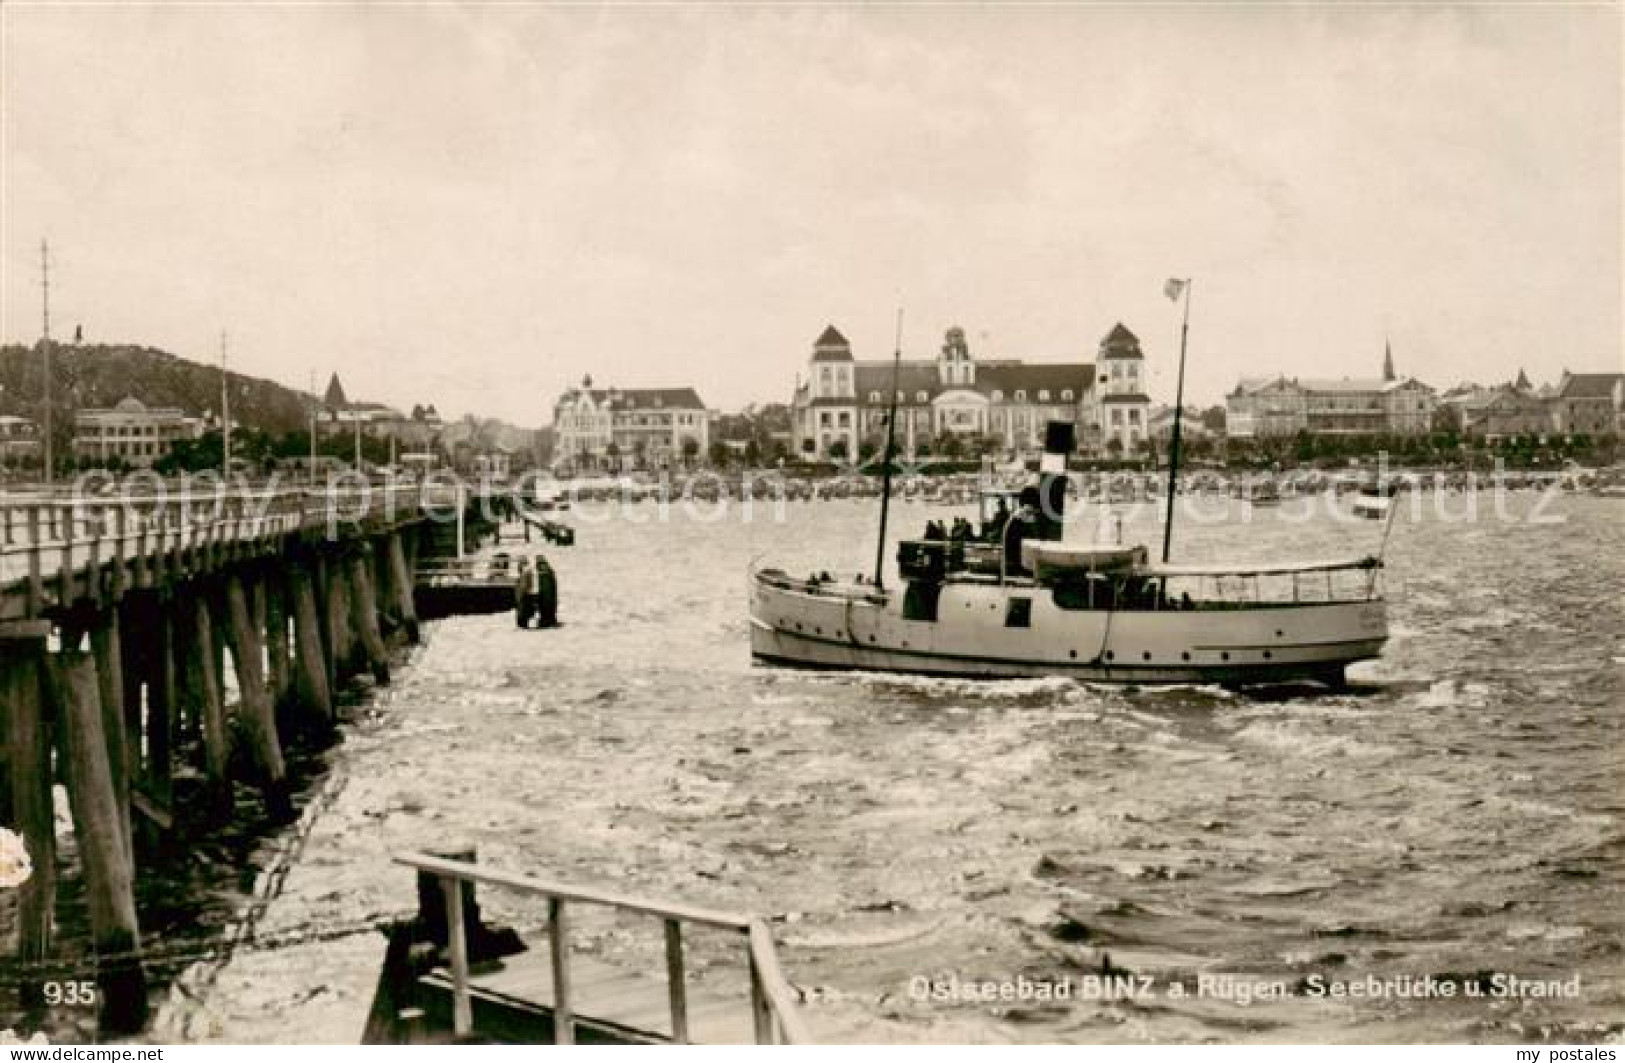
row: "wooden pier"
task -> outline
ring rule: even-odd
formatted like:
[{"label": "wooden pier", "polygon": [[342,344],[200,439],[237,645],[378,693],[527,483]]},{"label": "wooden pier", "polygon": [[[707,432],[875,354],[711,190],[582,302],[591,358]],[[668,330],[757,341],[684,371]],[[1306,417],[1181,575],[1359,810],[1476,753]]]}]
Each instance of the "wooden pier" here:
[{"label": "wooden pier", "polygon": [[[241,490],[197,495],[0,500],[0,820],[23,837],[34,871],[21,888],[0,893],[0,904],[12,903],[13,952],[21,1008],[40,1007],[44,981],[70,977],[53,963],[57,875],[52,789],[59,781],[67,790],[91,924],[102,1029],[116,1034],[140,1029],[147,1003],[134,883],[141,857],[175,828],[178,768],[203,778],[201,810],[187,802],[190,817],[231,817],[236,784],[253,786],[272,820],[292,815],[287,753],[293,745],[320,747],[334,737],[336,690],[357,675],[390,682],[390,646],[418,638],[412,579],[422,545],[434,541],[434,518],[480,502],[460,492],[439,498],[416,486],[360,485],[344,490]],[[227,705],[227,678],[234,679],[236,703]]]}]

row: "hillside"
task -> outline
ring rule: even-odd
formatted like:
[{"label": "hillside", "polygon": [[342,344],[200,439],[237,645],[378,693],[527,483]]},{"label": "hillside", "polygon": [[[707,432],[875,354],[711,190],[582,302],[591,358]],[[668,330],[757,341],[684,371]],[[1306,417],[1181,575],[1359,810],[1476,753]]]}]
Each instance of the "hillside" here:
[{"label": "hillside", "polygon": [[[160,350],[130,345],[57,345],[53,346],[53,412],[59,444],[70,438],[74,410],[81,408],[111,406],[130,395],[151,406],[176,406],[195,416],[218,410],[220,403],[220,375],[218,367],[196,363]],[[303,430],[308,422],[309,397],[301,392],[263,379],[229,373],[233,422],[277,434]],[[0,346],[0,412],[41,419],[43,363],[39,347]]]}]

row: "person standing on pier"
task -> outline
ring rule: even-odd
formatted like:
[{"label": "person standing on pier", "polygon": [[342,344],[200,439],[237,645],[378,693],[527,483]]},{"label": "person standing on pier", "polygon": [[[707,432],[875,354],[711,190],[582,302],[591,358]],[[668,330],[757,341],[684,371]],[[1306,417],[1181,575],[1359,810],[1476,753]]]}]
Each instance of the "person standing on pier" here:
[{"label": "person standing on pier", "polygon": [[552,627],[556,622],[556,590],[551,569],[540,555],[533,559],[521,557],[516,584],[516,618],[519,628],[529,628],[531,619],[535,619],[538,627]]}]

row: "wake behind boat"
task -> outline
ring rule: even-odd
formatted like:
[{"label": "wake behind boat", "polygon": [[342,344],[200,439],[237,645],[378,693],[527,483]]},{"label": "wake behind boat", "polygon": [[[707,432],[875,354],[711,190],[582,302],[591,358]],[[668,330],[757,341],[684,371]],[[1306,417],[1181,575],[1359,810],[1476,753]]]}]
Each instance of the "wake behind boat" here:
[{"label": "wake behind boat", "polygon": [[[1067,489],[1065,462],[1075,443],[1072,423],[1050,422],[1037,482],[1022,490],[1015,513],[1001,506],[976,529],[961,525],[949,536],[936,526],[927,538],[900,543],[897,558],[902,587],[885,588],[878,556],[873,579],[794,578],[777,567],[751,570],[751,649],[756,660],[789,665],[988,678],[1059,676],[1100,682],[1247,684],[1309,679],[1340,687],[1349,664],[1379,656],[1388,636],[1380,556],[1261,564],[1168,564],[1179,437],[1175,421],[1162,563],[1152,562],[1147,547],[1081,545],[1062,542]],[[880,542],[884,544],[889,481],[882,492]],[[885,473],[889,477],[893,441],[888,432]]]}]

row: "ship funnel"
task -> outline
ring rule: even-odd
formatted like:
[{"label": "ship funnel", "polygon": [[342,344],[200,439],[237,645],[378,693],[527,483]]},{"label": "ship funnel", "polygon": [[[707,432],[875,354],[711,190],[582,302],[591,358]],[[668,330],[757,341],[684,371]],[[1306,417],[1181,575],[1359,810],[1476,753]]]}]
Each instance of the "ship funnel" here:
[{"label": "ship funnel", "polygon": [[1052,541],[1061,539],[1067,492],[1066,460],[1075,448],[1075,424],[1064,421],[1049,421],[1046,425],[1044,440],[1044,452],[1040,461],[1038,489],[1039,513],[1034,537]]}]

